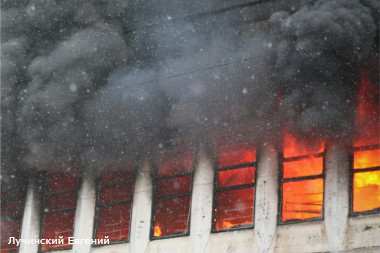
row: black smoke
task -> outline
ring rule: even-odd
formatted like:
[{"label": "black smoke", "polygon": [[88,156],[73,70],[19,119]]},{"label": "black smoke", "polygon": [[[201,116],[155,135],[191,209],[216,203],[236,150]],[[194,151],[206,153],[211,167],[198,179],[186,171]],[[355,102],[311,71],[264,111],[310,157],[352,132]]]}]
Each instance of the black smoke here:
[{"label": "black smoke", "polygon": [[[202,9],[215,10],[220,6],[214,1],[198,1],[199,6],[175,1],[172,6],[164,5],[159,1],[139,1],[103,0],[94,1],[78,0],[54,1],[34,0],[4,1],[2,3],[2,98],[1,103],[2,168],[6,170],[13,168],[64,169],[74,166],[99,167],[110,161],[136,160],[145,155],[152,155],[176,135],[190,142],[205,141],[219,142],[245,140],[257,143],[278,140],[285,127],[300,136],[313,136],[327,140],[344,141],[353,134],[355,113],[355,93],[357,89],[359,72],[365,58],[375,54],[379,1],[339,0],[302,1],[299,7],[273,13],[267,21],[263,20],[251,27],[243,22],[246,18],[240,11],[199,15]],[[173,16],[172,13],[190,13],[189,16]],[[266,3],[248,8],[263,8]]]}]

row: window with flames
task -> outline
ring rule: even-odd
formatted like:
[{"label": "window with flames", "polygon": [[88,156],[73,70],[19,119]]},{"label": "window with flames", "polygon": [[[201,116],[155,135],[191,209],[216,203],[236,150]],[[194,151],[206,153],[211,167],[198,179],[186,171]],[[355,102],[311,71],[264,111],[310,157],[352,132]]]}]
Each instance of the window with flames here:
[{"label": "window with flames", "polygon": [[352,155],[352,160],[351,181],[352,185],[351,190],[351,215],[380,213],[380,120],[379,91],[378,86],[371,82],[367,71],[363,71],[358,93],[358,102],[356,124],[357,132]]},{"label": "window with flames", "polygon": [[71,169],[66,171],[48,171],[44,173],[42,177],[43,181],[43,194],[42,225],[40,238],[45,239],[59,239],[63,237],[64,241],[64,244],[40,244],[40,251],[63,249],[67,249],[73,247],[68,242],[67,238],[73,236],[74,219],[79,185],[79,172],[75,169]]},{"label": "window with flames", "polygon": [[97,179],[97,194],[95,218],[95,228],[94,239],[105,239],[106,235],[109,240],[110,243],[121,242],[125,242],[129,240],[131,216],[134,182],[136,172],[135,169],[127,168],[117,168],[110,166],[101,171],[100,175]]},{"label": "window with flames", "polygon": [[190,208],[192,183],[194,160],[194,152],[191,150],[180,152],[166,152],[159,155],[156,167],[153,171],[153,203],[151,239],[188,235],[190,231]]},{"label": "window with flames", "polygon": [[319,219],[323,217],[324,180],[324,142],[315,143],[312,147],[307,147],[301,143],[298,139],[286,133],[284,139],[283,154],[280,172],[280,176],[281,180],[280,185],[281,194],[280,209],[280,223]]},{"label": "window with flames", "polygon": [[219,148],[218,168],[215,176],[213,220],[212,228],[213,232],[254,227],[253,226],[254,204],[255,182],[256,154],[256,150],[247,144],[224,146]]},{"label": "window with flames", "polygon": [[8,244],[10,237],[20,238],[21,232],[22,215],[23,213],[26,194],[26,186],[28,185],[23,182],[19,182],[14,179],[9,181],[2,180],[1,183],[1,231],[0,235],[1,240],[0,251],[4,253],[18,252],[19,245],[13,244]]}]

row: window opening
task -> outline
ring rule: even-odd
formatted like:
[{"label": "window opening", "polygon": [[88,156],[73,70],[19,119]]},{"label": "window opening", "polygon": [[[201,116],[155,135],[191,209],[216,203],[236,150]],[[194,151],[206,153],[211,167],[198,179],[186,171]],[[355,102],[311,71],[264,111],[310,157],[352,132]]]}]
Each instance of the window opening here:
[{"label": "window opening", "polygon": [[247,144],[240,144],[236,145],[222,146],[219,148],[218,161],[218,168],[215,177],[214,197],[213,218],[212,230],[215,232],[253,227],[254,205],[255,181],[256,155],[256,149]]},{"label": "window opening", "polygon": [[111,244],[112,243],[129,241],[133,195],[135,175],[136,173],[135,169],[125,168],[117,168],[110,166],[102,170],[99,177],[97,179],[97,198],[95,220],[95,230],[94,235],[95,239],[103,239],[107,236]]},{"label": "window opening", "polygon": [[368,71],[362,71],[361,80],[358,92],[358,99],[356,125],[357,130],[351,161],[351,215],[380,213],[380,124],[379,91],[375,84],[369,81]]},{"label": "window opening", "polygon": [[194,160],[194,151],[190,150],[180,152],[168,151],[159,155],[157,165],[153,172],[153,193],[152,220],[151,239],[170,237],[189,235],[191,194]]},{"label": "window opening", "polygon": [[352,214],[359,214],[380,213],[380,145],[371,145],[369,146],[363,146],[354,148],[352,174]]},{"label": "window opening", "polygon": [[16,246],[16,244],[8,244],[10,237],[20,238],[21,234],[22,217],[23,215],[25,200],[27,183],[21,180],[18,180],[16,175],[13,179],[10,177],[6,179],[2,178],[1,183],[1,243],[0,247],[1,251],[5,253],[18,252],[19,246]]},{"label": "window opening", "polygon": [[79,174],[77,169],[69,169],[65,171],[48,171],[43,174],[43,200],[41,213],[42,219],[42,225],[40,238],[47,239],[64,239],[64,244],[40,244],[40,251],[54,250],[59,249],[68,249],[72,247],[72,245],[68,243],[68,237],[73,237],[74,220],[79,184]]},{"label": "window opening", "polygon": [[324,142],[314,142],[312,148],[308,145],[302,143],[296,138],[288,133],[285,133],[283,152],[280,174],[280,217],[280,223],[294,222],[306,220],[313,220],[323,218],[324,179]]}]

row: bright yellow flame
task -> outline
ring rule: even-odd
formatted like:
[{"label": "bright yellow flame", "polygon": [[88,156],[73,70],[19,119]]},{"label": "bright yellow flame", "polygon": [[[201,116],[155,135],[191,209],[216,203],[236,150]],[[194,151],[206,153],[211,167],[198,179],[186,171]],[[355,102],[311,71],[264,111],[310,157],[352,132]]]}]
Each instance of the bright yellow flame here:
[{"label": "bright yellow flame", "polygon": [[375,167],[380,166],[380,149],[376,149],[374,150],[368,150],[360,151],[356,151],[354,155],[354,168],[357,169],[364,168]]},{"label": "bright yellow flame", "polygon": [[162,235],[162,233],[160,228],[157,224],[154,228],[154,236],[158,237]]},{"label": "bright yellow flame", "polygon": [[355,212],[359,212],[372,210],[380,207],[380,171],[372,171],[370,172],[359,172],[355,173],[354,178],[354,199],[353,208]]},{"label": "bright yellow flame", "polygon": [[363,187],[373,185],[379,185],[380,187],[380,174],[377,172],[367,172],[365,173],[357,173],[355,176],[355,186],[358,187]]}]

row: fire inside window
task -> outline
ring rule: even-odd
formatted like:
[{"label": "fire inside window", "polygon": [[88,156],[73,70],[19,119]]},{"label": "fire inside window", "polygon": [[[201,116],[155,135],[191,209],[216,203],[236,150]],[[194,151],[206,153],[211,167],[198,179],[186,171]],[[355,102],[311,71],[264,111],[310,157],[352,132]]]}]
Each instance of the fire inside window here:
[{"label": "fire inside window", "polygon": [[353,159],[353,178],[352,176],[353,184],[353,203],[352,207],[353,213],[376,213],[380,212],[380,145],[373,145],[371,146],[367,146],[355,148]]},{"label": "fire inside window", "polygon": [[0,247],[1,251],[5,253],[18,252],[19,246],[16,246],[16,244],[8,244],[10,237],[20,238],[21,232],[22,215],[24,207],[25,198],[26,192],[26,184],[11,181],[12,182],[5,182],[5,180],[2,180],[1,185],[1,234],[0,232],[1,239],[1,243]]},{"label": "fire inside window", "polygon": [[41,238],[46,239],[61,239],[58,237],[64,238],[64,244],[44,244],[40,245],[40,250],[45,251],[54,249],[64,249],[71,248],[72,245],[68,244],[68,238],[73,236],[74,219],[79,185],[79,175],[77,170],[73,169],[62,172],[50,171],[45,173],[44,178],[42,221]]},{"label": "fire inside window", "polygon": [[213,223],[213,232],[227,230],[253,227],[254,201],[255,179],[256,155],[256,150],[247,144],[239,144],[241,145],[223,146],[219,149],[219,162],[215,180]]},{"label": "fire inside window", "polygon": [[280,223],[305,220],[318,219],[323,217],[324,175],[324,146],[323,141],[314,146],[314,151],[309,151],[311,150],[302,146],[296,138],[288,134],[285,135],[284,143],[281,176],[281,200],[280,204],[281,216]]},{"label": "fire inside window", "polygon": [[351,207],[351,215],[363,214],[380,213],[380,124],[379,91],[378,86],[371,82],[367,72],[363,71],[358,93],[358,112],[356,120],[356,125],[357,131],[355,143],[354,143],[351,180],[352,184]]},{"label": "fire inside window", "polygon": [[107,236],[110,242],[123,242],[128,241],[130,232],[131,211],[132,205],[133,192],[135,173],[135,169],[113,168],[106,168],[101,173],[100,178],[98,178],[97,199],[95,221],[96,226],[94,235],[96,239],[103,239]]},{"label": "fire inside window", "polygon": [[151,239],[176,236],[187,235],[189,234],[190,219],[190,212],[191,190],[194,159],[194,151],[186,151],[179,153],[172,153],[168,152],[160,156],[157,167],[154,171],[153,208]]}]

